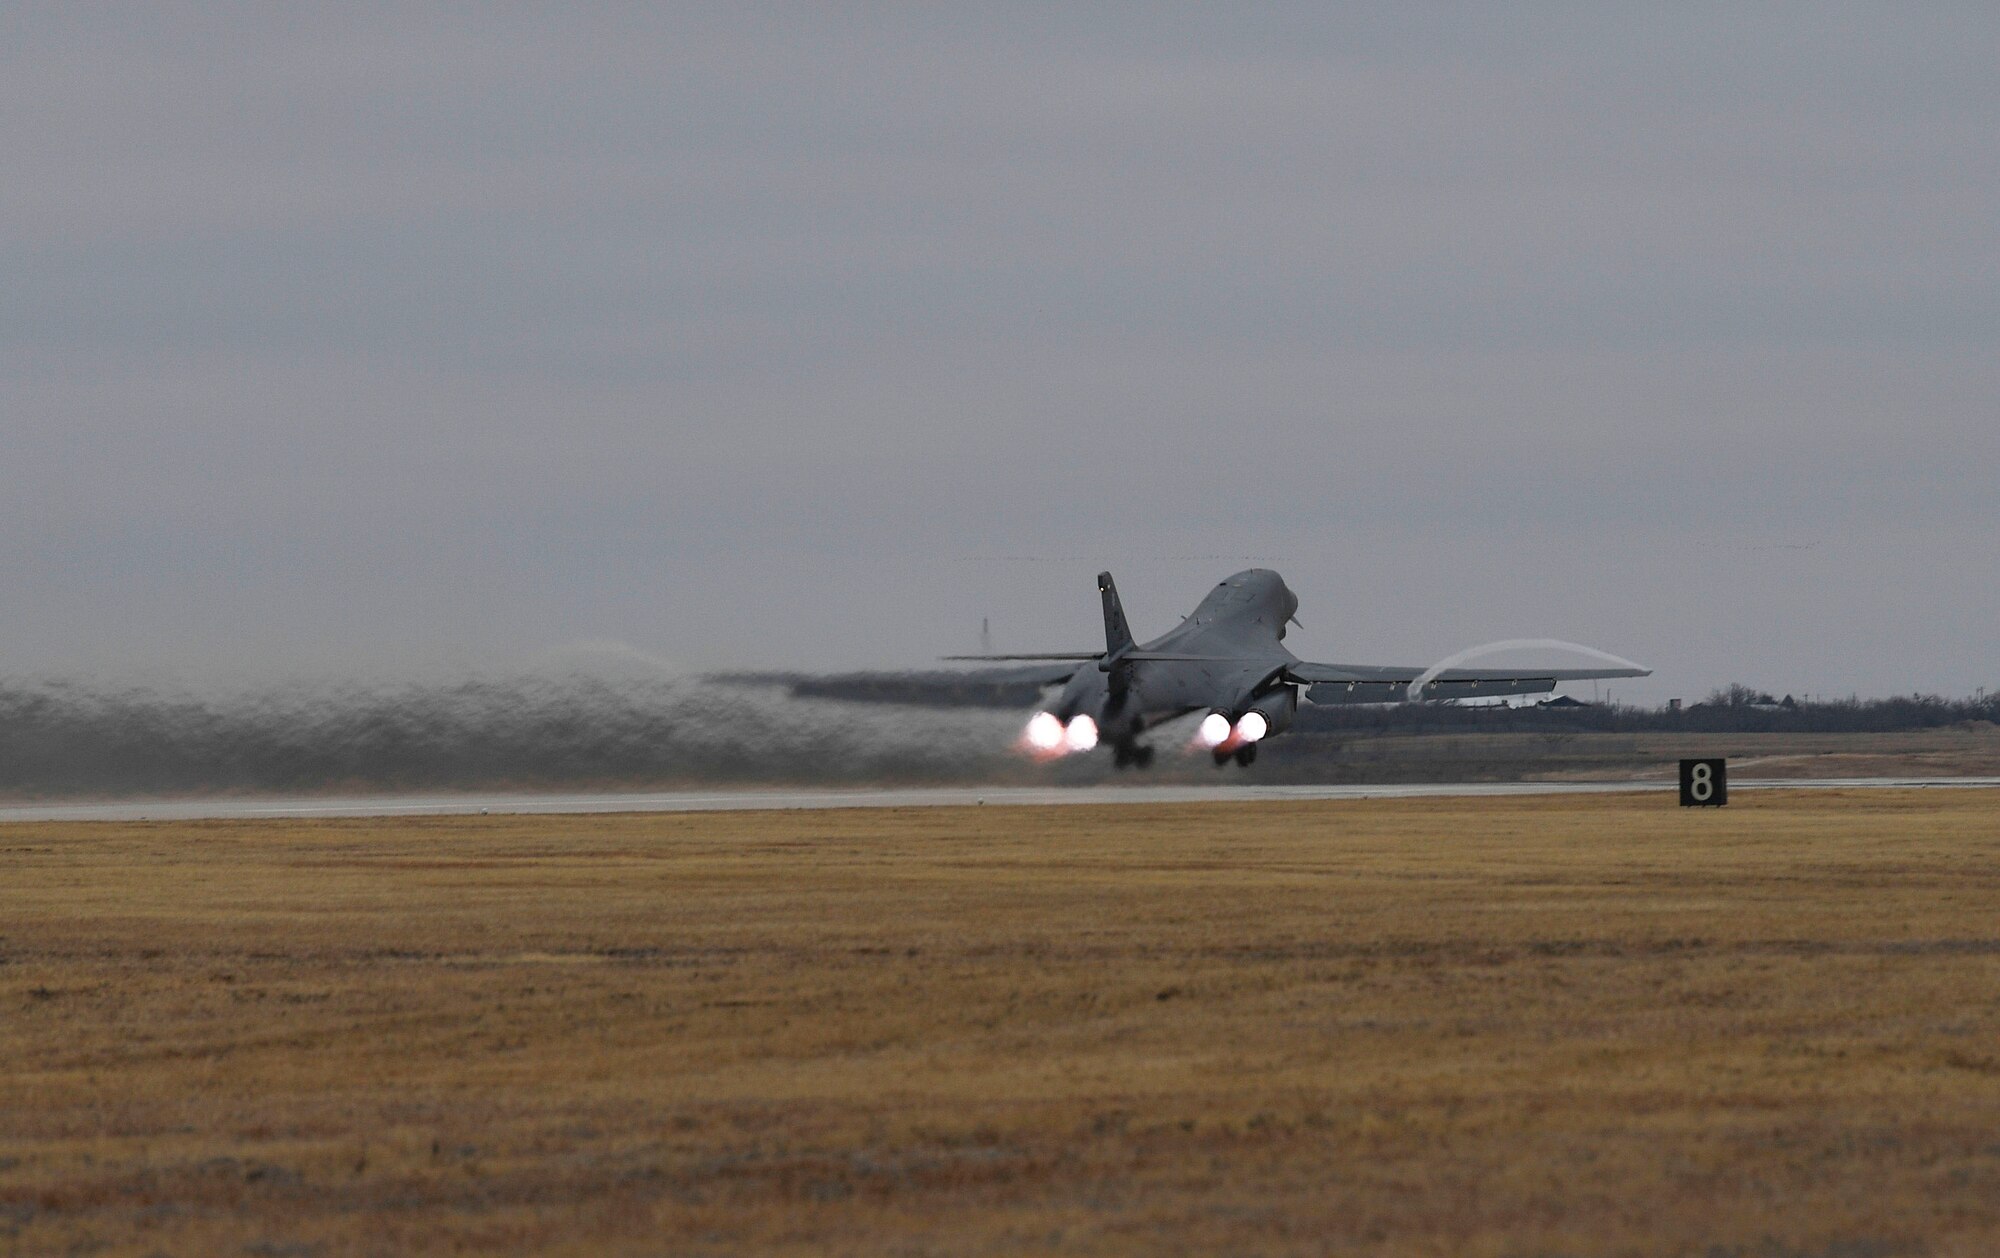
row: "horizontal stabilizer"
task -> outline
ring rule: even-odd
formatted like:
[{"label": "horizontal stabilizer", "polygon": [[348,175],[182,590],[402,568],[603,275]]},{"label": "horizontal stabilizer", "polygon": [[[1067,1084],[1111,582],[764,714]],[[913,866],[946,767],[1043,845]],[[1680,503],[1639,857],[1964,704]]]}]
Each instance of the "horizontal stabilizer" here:
[{"label": "horizontal stabilizer", "polygon": [[1206,662],[1240,664],[1248,664],[1262,662],[1253,657],[1143,651],[1135,650],[1124,653],[1120,658],[1125,661],[1180,662]]},{"label": "horizontal stabilizer", "polygon": [[1043,653],[964,655],[950,655],[938,658],[946,661],[969,662],[1036,661],[1090,661],[1102,658],[1103,652],[1082,653]]},{"label": "horizontal stabilizer", "polygon": [[[1260,657],[1128,650],[1118,654],[1116,662],[1206,662],[1240,664],[1269,663]],[[939,658],[950,661],[1089,661],[1107,658],[1105,652],[1088,653],[1047,653],[991,655],[950,655]]]}]

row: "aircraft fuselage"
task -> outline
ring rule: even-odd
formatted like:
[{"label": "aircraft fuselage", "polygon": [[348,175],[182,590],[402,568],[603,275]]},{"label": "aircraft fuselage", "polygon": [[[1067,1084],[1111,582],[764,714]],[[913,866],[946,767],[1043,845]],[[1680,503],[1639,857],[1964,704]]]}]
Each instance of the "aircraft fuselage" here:
[{"label": "aircraft fuselage", "polygon": [[1079,715],[1090,716],[1102,739],[1125,747],[1147,728],[1203,708],[1226,715],[1232,728],[1260,700],[1273,709],[1267,719],[1273,732],[1288,724],[1296,705],[1296,689],[1280,680],[1283,670],[1298,659],[1281,644],[1287,623],[1298,609],[1298,599],[1274,570],[1252,569],[1234,574],[1214,587],[1179,625],[1130,652],[1139,656],[1181,656],[1177,659],[1121,659],[1116,652],[1078,670],[1047,709],[1067,726]]},{"label": "aircraft fuselage", "polygon": [[[1650,670],[1602,651],[1552,639],[1492,643],[1430,667],[1302,662],[1282,644],[1300,602],[1275,571],[1249,568],[1222,580],[1178,626],[1145,643],[1134,642],[1109,572],[1098,576],[1106,643],[1104,652],[946,658],[994,662],[1065,661],[1045,679],[1064,688],[1030,720],[1024,736],[1030,749],[1051,755],[1090,751],[1101,741],[1113,744],[1119,765],[1148,763],[1152,752],[1137,741],[1146,729],[1185,714],[1205,711],[1195,737],[1221,763],[1230,758],[1249,765],[1262,740],[1291,726],[1302,695],[1320,704],[1400,702],[1410,700],[1487,698],[1546,693],[1565,681],[1646,676]],[[1521,647],[1561,647],[1600,657],[1609,667],[1518,670],[1455,667],[1458,660],[1477,651]]]}]

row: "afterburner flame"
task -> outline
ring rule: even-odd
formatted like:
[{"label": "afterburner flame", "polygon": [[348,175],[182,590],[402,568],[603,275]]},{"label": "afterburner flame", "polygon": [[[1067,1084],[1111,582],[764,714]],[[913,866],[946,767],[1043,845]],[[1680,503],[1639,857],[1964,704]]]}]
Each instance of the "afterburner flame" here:
[{"label": "afterburner flame", "polygon": [[1063,725],[1056,716],[1048,712],[1039,712],[1028,722],[1025,735],[1029,745],[1039,751],[1055,751],[1063,744],[1065,732]]},{"label": "afterburner flame", "polygon": [[1202,744],[1211,748],[1218,746],[1227,741],[1231,733],[1231,725],[1227,716],[1220,712],[1210,712],[1201,722],[1198,728],[1197,737]]},{"label": "afterburner flame", "polygon": [[1247,743],[1257,742],[1267,734],[1269,729],[1268,719],[1260,712],[1252,711],[1244,715],[1236,724],[1235,731],[1238,738]]},{"label": "afterburner flame", "polygon": [[1079,714],[1070,721],[1066,733],[1066,741],[1070,750],[1078,752],[1088,751],[1096,746],[1099,738],[1098,728],[1093,718],[1086,714]]}]

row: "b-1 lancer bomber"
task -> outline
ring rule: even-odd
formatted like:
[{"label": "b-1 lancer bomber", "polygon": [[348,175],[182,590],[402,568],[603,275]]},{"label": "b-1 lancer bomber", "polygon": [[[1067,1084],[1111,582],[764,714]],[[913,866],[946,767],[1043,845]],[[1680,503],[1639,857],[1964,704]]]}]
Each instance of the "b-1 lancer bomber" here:
[{"label": "b-1 lancer bomber", "polygon": [[1288,624],[1295,624],[1298,599],[1276,571],[1250,568],[1221,581],[1179,625],[1145,644],[1135,643],[1109,571],[1098,575],[1106,638],[1103,652],[951,656],[950,660],[1061,662],[1035,679],[1064,688],[1029,721],[1024,737],[1033,751],[1048,756],[1086,752],[1107,741],[1120,767],[1149,765],[1154,748],[1138,741],[1147,728],[1205,709],[1195,737],[1221,767],[1233,758],[1241,766],[1254,762],[1260,742],[1284,732],[1295,719],[1301,691],[1314,703],[1366,703],[1539,694],[1568,681],[1646,676],[1651,671],[1637,666],[1575,669],[1496,670],[1311,663],[1300,660],[1282,645]]}]

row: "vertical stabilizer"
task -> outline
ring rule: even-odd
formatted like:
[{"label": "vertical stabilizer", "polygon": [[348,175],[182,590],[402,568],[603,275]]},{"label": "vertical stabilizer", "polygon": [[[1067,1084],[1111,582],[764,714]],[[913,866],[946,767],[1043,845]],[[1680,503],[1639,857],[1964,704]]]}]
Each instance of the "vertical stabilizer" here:
[{"label": "vertical stabilizer", "polygon": [[1106,639],[1106,661],[1133,647],[1134,643],[1111,573],[1107,572],[1098,573],[1097,582],[1102,602]]}]

